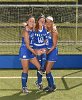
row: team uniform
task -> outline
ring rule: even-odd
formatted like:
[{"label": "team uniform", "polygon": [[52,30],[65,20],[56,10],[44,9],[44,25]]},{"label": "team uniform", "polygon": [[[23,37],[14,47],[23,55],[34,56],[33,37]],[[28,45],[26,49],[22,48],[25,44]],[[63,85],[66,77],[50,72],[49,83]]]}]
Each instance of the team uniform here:
[{"label": "team uniform", "polygon": [[42,30],[38,30],[38,32],[36,32],[34,38],[35,38],[34,41],[35,39],[34,44],[33,48],[35,49],[39,49],[46,48],[46,42],[45,41],[47,36],[47,32],[45,28],[46,27],[42,27]]},{"label": "team uniform", "polygon": [[[22,60],[23,59],[29,60],[35,57],[33,53],[26,47],[26,44],[24,40],[24,37],[22,37],[22,42],[19,52],[19,56]],[[32,30],[26,32],[30,33],[29,34],[30,47],[32,47],[33,49],[34,37],[34,31],[30,31]]]},{"label": "team uniform", "polygon": [[[42,30],[38,30],[38,32],[36,32],[34,38],[35,38],[34,41],[35,39],[34,44],[33,48],[37,50],[44,49],[46,49],[46,42],[47,36],[47,32],[44,26],[43,25]],[[45,69],[44,68],[46,61],[46,53],[45,53],[41,55],[37,55],[37,59],[38,59],[41,66],[41,70],[44,72]],[[42,82],[42,75],[40,75],[37,71],[37,78],[38,78],[36,82],[36,86],[37,84],[40,90],[42,86],[42,84],[41,86]]]},{"label": "team uniform", "polygon": [[[56,48],[58,47],[54,48],[54,50],[50,52],[47,56],[47,61],[54,62],[56,62],[58,57],[58,48]],[[50,32],[47,32],[47,39],[48,37],[47,44],[47,49],[50,50],[53,45],[53,42],[52,37]]]},{"label": "team uniform", "polygon": [[[46,46],[47,32],[44,26],[43,25],[42,30],[38,30],[38,32],[35,32],[34,39],[34,43],[33,48],[37,50],[44,49],[48,48]],[[37,55],[37,57],[41,65],[41,68],[43,68],[45,64],[46,57],[46,53],[42,54],[41,56],[39,55]]]},{"label": "team uniform", "polygon": [[[50,72],[46,74],[46,77],[48,82],[48,86],[45,88],[44,89],[45,91],[50,92],[57,90],[56,89],[55,81],[54,80],[53,76],[51,72]],[[58,48],[57,47],[53,49],[47,56],[47,61],[50,62],[56,62],[57,61],[58,53]],[[47,39],[48,37],[47,43],[47,47],[49,51],[53,45],[53,39],[50,32],[47,32]]]},{"label": "team uniform", "polygon": [[[29,60],[35,57],[33,53],[26,47],[26,44],[24,40],[24,37],[22,37],[22,43],[19,51],[19,55],[20,59]],[[22,89],[23,93],[28,93],[27,84],[28,77],[28,73],[26,73],[22,72],[21,77],[22,85]],[[34,38],[34,32],[30,30],[31,31],[27,31],[29,35],[30,48],[31,46],[33,49]]]}]

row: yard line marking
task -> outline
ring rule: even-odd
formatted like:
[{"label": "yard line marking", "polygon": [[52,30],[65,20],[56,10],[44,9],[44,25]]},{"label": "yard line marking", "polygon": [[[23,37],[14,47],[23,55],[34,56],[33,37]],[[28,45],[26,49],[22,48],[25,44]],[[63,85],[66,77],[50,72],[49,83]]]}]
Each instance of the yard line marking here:
[{"label": "yard line marking", "polygon": [[[67,79],[74,79],[79,78],[77,79],[82,79],[82,77],[78,77],[77,76],[73,77],[55,77],[53,78],[60,79],[64,78]],[[21,79],[21,77],[15,77],[11,76],[13,77],[0,77],[0,79]],[[30,79],[36,79],[38,77],[27,77]],[[42,77],[45,78],[47,77]]]}]

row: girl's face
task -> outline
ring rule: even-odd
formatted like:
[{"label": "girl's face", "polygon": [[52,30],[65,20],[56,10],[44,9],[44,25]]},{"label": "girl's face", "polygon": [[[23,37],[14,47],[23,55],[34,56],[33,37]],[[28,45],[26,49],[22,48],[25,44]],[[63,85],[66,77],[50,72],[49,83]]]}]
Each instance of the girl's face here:
[{"label": "girl's face", "polygon": [[43,26],[45,23],[45,18],[40,18],[38,22],[40,26]]},{"label": "girl's face", "polygon": [[53,21],[52,21],[48,19],[46,19],[46,27],[51,28],[53,25]]},{"label": "girl's face", "polygon": [[27,21],[28,27],[32,28],[31,29],[35,27],[35,18],[31,17],[33,18],[31,18]]}]

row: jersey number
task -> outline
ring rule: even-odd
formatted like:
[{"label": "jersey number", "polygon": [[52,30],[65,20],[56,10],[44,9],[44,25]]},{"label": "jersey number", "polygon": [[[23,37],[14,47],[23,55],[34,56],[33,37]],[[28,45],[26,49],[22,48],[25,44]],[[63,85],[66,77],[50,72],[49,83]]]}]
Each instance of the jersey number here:
[{"label": "jersey number", "polygon": [[38,43],[43,43],[44,40],[43,37],[38,37]]}]

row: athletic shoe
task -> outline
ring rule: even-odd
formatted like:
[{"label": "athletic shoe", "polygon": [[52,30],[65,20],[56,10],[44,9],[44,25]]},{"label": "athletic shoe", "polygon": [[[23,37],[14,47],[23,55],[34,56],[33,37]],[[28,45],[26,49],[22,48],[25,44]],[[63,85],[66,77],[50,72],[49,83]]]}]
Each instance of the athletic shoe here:
[{"label": "athletic shoe", "polygon": [[53,87],[49,87],[49,86],[43,89],[47,92],[52,92],[57,90],[55,89],[57,89],[55,85]]},{"label": "athletic shoe", "polygon": [[40,69],[42,74],[46,74],[46,73],[45,69],[42,68]]},{"label": "athletic shoe", "polygon": [[43,91],[47,91],[49,88],[49,86],[48,86],[44,88]]},{"label": "athletic shoe", "polygon": [[46,74],[46,71],[44,70],[42,70],[42,74]]},{"label": "athletic shoe", "polygon": [[29,92],[27,88],[28,87],[23,87],[22,90],[22,92],[28,94]]},{"label": "athletic shoe", "polygon": [[37,80],[35,83],[39,90],[43,90],[43,86],[42,83],[39,83],[38,85]]}]

